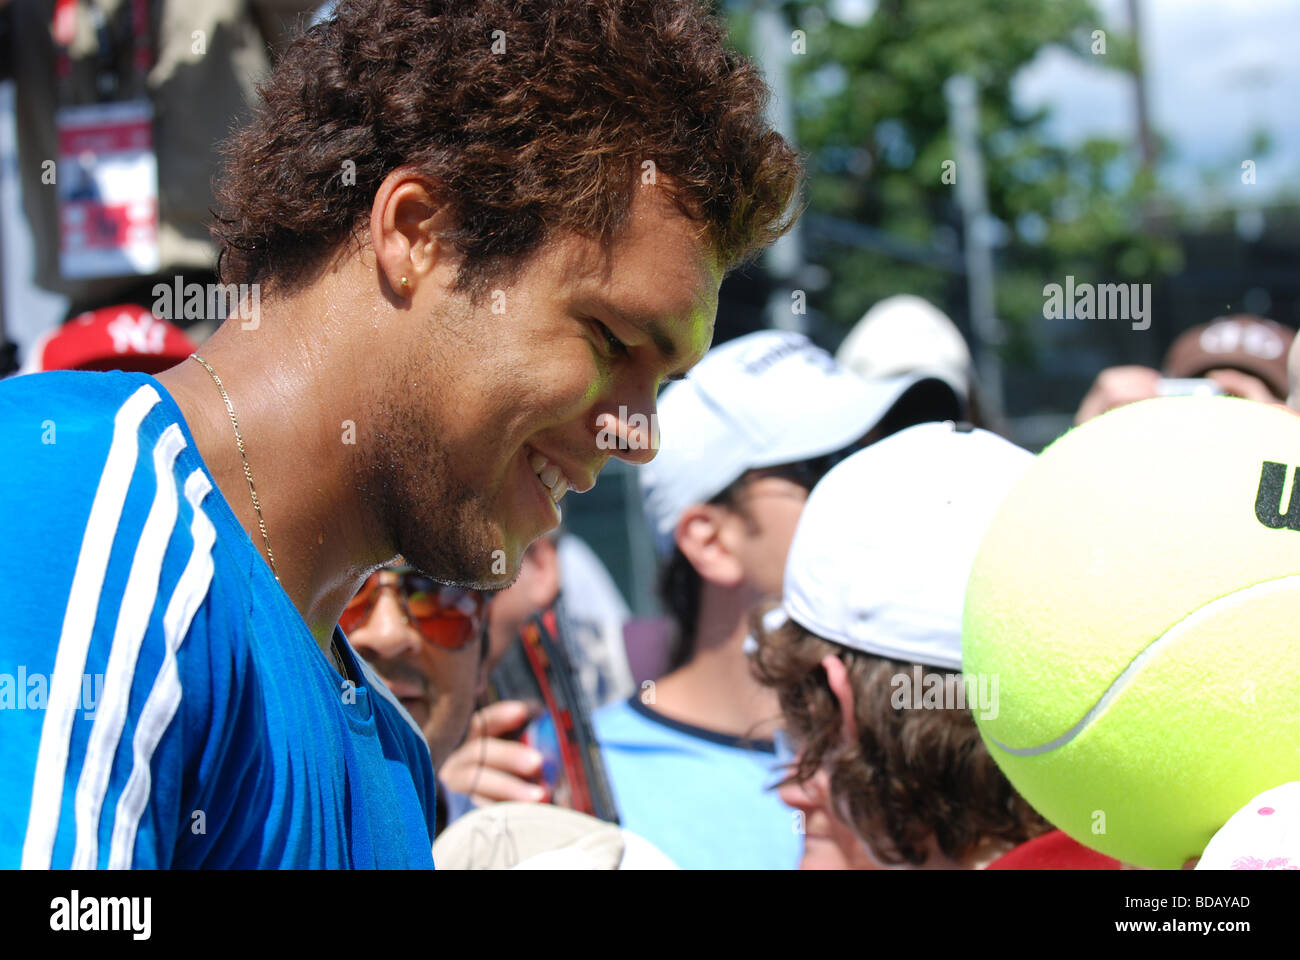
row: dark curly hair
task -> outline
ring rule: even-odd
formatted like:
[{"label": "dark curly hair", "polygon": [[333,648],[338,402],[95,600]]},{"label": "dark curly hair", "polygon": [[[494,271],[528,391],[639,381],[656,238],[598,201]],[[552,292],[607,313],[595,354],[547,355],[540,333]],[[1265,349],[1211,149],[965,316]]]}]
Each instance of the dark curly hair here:
[{"label": "dark curly hair", "polygon": [[[829,772],[832,797],[850,817],[858,836],[872,840],[873,855],[886,863],[919,866],[928,858],[931,838],[944,855],[959,862],[991,838],[1018,845],[1052,828],[1015,790],[987,751],[969,709],[911,709],[894,705],[895,678],[910,675],[915,665],[860,652],[825,640],[791,620],[770,631],[763,628],[761,609],[752,615],[752,633],[759,645],[750,665],[758,681],[776,690],[787,731],[800,748],[799,762],[785,782],[805,782],[825,766]],[[841,711],[820,662],[830,653],[843,660],[855,697],[856,743],[841,743]],[[939,671],[947,688],[962,683],[961,674]]]},{"label": "dark curly hair", "polygon": [[334,17],[310,28],[289,48],[261,90],[253,121],[227,142],[214,228],[222,280],[292,287],[310,278],[344,242],[358,237],[381,181],[394,169],[409,165],[440,186],[459,226],[446,238],[464,255],[457,288],[480,294],[488,278],[509,274],[551,234],[570,232],[608,242],[618,235],[648,169],[685,215],[702,222],[724,267],[735,267],[781,235],[794,219],[800,172],[797,156],[763,118],[768,91],[756,68],[728,46],[724,27],[703,2],[672,0],[341,0]]}]

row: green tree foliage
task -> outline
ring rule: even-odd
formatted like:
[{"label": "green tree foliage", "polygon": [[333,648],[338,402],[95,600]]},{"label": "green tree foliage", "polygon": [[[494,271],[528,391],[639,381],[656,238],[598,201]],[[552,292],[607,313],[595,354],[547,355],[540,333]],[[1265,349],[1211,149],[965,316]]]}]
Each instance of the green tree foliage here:
[{"label": "green tree foliage", "polygon": [[1043,313],[1043,286],[1069,275],[1093,282],[1151,282],[1179,267],[1178,247],[1144,230],[1145,213],[1166,204],[1141,172],[1135,144],[1095,139],[1068,150],[1054,143],[1045,132],[1046,113],[1019,111],[1012,102],[1012,80],[1044,49],[1054,44],[1103,69],[1131,70],[1134,53],[1126,38],[1107,28],[1104,53],[1094,52],[1102,21],[1088,0],[880,0],[869,20],[857,27],[836,21],[834,2],[802,2],[783,5],[792,27],[806,34],[806,54],[792,57],[798,139],[809,160],[809,212],[870,226],[923,256],[911,260],[841,243],[817,242],[813,257],[830,269],[831,281],[814,301],[842,334],[875,301],[898,292],[912,292],[931,299],[959,318],[966,315],[964,278],[938,264],[960,263],[961,223],[954,185],[943,177],[946,161],[955,161],[944,84],[954,73],[969,73],[979,85],[982,141],[990,212],[997,221],[997,308],[1009,335],[1004,351],[1007,360],[1032,365]]}]

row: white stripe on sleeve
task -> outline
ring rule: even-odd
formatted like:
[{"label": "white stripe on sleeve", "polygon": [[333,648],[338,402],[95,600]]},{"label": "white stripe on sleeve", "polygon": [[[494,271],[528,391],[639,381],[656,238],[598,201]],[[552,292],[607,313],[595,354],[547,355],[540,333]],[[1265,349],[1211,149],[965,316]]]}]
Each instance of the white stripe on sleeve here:
[{"label": "white stripe on sleeve", "polygon": [[78,705],[86,659],[110,552],[138,455],[138,430],[144,418],[161,400],[156,390],[148,384],[142,386],[117,410],[111,444],[88,517],[63,620],[39,746],[21,862],[24,869],[49,869],[58,828],[71,734]]},{"label": "white stripe on sleeve", "polygon": [[137,722],[133,743],[134,763],[131,775],[118,799],[107,867],[111,869],[126,869],[132,866],[137,830],[151,791],[151,765],[153,754],[178,709],[182,696],[176,654],[188,633],[193,617],[210,590],[214,567],[211,552],[216,537],[214,526],[201,508],[201,502],[211,490],[211,484],[202,470],[195,470],[185,481],[185,496],[193,510],[191,533],[194,544],[190,558],[173,592],[164,616],[165,651],[164,661]]},{"label": "white stripe on sleeve", "polygon": [[95,714],[75,795],[76,841],[72,869],[93,869],[97,866],[99,821],[121,735],[127,717],[137,661],[157,600],[162,564],[178,515],[178,491],[174,471],[175,460],[187,444],[178,424],[172,423],[164,430],[153,448],[155,494],[136,548],[122,598],[105,673],[103,692]]}]

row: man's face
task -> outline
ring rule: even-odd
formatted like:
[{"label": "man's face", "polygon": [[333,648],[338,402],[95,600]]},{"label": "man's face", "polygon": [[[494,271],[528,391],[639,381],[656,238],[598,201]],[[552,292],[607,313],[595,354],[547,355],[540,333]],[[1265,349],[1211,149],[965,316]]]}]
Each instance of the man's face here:
[{"label": "man's face", "polygon": [[[574,237],[548,242],[514,277],[476,302],[446,285],[423,284],[411,303],[410,338],[404,343],[390,382],[375,385],[370,405],[382,422],[377,451],[364,482],[365,492],[409,563],[444,581],[498,588],[514,580],[526,545],[559,523],[558,499],[566,488],[585,492],[612,455],[639,464],[655,455],[648,441],[660,381],[684,373],[700,359],[710,343],[722,272],[697,223],[688,219],[653,186],[638,195],[627,232],[605,250],[596,242]],[[626,431],[645,430],[630,446]]]},{"label": "man's face", "polygon": [[483,679],[483,648],[478,636],[459,649],[443,649],[428,641],[410,618],[402,596],[397,573],[383,569],[376,574],[380,584],[366,618],[348,632],[347,637],[354,649],[363,656],[416,721],[429,744],[435,771],[465,738],[475,703],[475,697]]},{"label": "man's face", "polygon": [[808,487],[777,470],[750,472],[732,500],[741,532],[732,547],[746,572],[746,581],[758,597],[775,599],[781,596],[785,564],[798,522],[810,493]]}]

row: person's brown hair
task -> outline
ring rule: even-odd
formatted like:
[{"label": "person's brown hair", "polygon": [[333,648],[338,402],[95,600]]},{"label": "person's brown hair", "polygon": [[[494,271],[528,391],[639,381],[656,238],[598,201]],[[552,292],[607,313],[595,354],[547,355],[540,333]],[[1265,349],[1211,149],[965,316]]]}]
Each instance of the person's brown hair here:
[{"label": "person's brown hair", "polygon": [[[857,651],[818,637],[791,619],[773,630],[764,630],[760,610],[752,617],[752,632],[759,644],[750,664],[759,681],[777,692],[787,732],[800,748],[799,761],[785,782],[806,782],[823,766],[829,771],[832,799],[849,816],[858,836],[870,840],[874,856],[887,863],[921,865],[929,856],[931,838],[944,855],[959,862],[990,838],[1017,844],[1052,829],[1010,785],[986,749],[969,709],[913,709],[894,706],[896,677],[912,675],[914,665]],[[843,660],[854,694],[857,743],[842,743],[840,709],[820,662],[829,654]],[[961,675],[923,667],[942,676],[946,685],[961,683]]]},{"label": "person's brown hair", "polygon": [[793,220],[800,175],[798,158],[764,118],[768,89],[754,66],[728,46],[724,24],[696,0],[341,0],[333,17],[309,28],[286,52],[261,91],[253,120],[228,141],[215,227],[222,281],[293,286],[311,277],[344,242],[360,236],[379,184],[391,171],[407,165],[427,176],[451,205],[457,227],[446,238],[464,255],[457,286],[480,296],[488,279],[510,274],[551,235],[569,232],[608,242],[624,227],[637,190],[653,179],[686,215],[700,221],[724,268],[738,265],[780,236]]}]

